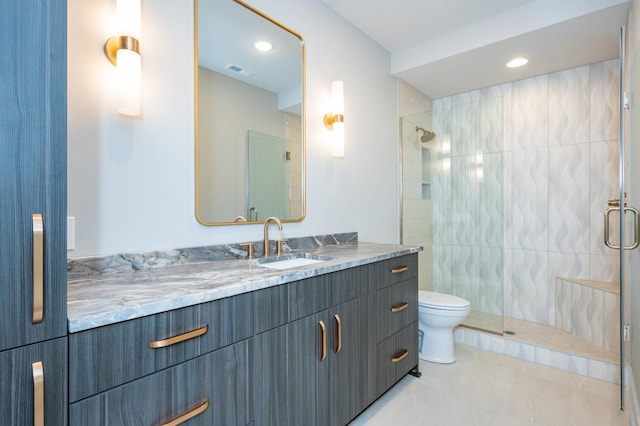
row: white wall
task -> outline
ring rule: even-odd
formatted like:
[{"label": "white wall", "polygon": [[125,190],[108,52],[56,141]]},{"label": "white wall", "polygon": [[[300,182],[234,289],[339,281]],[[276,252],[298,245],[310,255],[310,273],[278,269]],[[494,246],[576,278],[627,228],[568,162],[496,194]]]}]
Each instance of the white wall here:
[{"label": "white wall", "polygon": [[[68,214],[76,218],[75,250],[68,253],[70,257],[259,240],[263,232],[259,225],[208,228],[197,224],[194,214],[193,39],[193,6],[191,0],[156,0],[143,2],[143,34],[141,44],[143,59],[143,116],[137,120],[116,115],[113,98],[113,69],[102,54],[102,44],[113,32],[115,0],[68,0],[68,163]],[[305,38],[307,50],[307,217],[302,223],[285,224],[284,237],[357,231],[363,241],[398,242],[397,125],[396,82],[389,72],[389,54],[316,0],[251,0],[251,4],[300,33]],[[344,159],[333,159],[322,120],[329,104],[330,82],[337,79],[344,80],[345,98],[346,153]]]}]

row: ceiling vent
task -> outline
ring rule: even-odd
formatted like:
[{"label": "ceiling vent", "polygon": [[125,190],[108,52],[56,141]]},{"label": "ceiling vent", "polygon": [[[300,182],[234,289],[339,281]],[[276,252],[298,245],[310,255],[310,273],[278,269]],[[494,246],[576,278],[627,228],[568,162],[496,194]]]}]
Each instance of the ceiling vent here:
[{"label": "ceiling vent", "polygon": [[252,75],[252,73],[245,69],[236,65],[232,64],[229,64],[224,67],[229,70],[244,76],[248,77]]}]

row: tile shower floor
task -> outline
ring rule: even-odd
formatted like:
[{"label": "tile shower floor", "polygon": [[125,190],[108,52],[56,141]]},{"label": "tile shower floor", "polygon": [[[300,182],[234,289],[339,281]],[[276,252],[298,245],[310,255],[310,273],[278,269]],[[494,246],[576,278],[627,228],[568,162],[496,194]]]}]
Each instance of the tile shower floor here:
[{"label": "tile shower floor", "polygon": [[352,422],[352,426],[402,425],[457,426],[475,425],[508,426],[528,425],[559,426],[575,425],[588,426],[620,426],[629,424],[626,414],[618,409],[618,386],[610,383],[488,351],[456,343],[457,363],[445,365],[420,361],[421,379],[407,376]]},{"label": "tile shower floor", "polygon": [[558,328],[512,318],[472,311],[463,325],[471,329],[500,331],[505,330],[512,331],[514,335],[505,334],[503,338],[517,342],[551,349],[566,353],[612,363],[619,363],[619,355],[577,337]]}]

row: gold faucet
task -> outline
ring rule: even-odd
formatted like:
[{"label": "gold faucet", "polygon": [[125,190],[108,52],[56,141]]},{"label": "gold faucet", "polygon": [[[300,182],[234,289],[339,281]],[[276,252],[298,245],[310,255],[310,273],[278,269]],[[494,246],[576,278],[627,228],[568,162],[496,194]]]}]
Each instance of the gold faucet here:
[{"label": "gold faucet", "polygon": [[277,224],[279,229],[280,230],[284,229],[283,228],[282,224],[279,218],[275,217],[271,217],[267,218],[264,223],[264,257],[268,257],[269,255],[269,243],[268,232],[269,224],[273,222]]}]

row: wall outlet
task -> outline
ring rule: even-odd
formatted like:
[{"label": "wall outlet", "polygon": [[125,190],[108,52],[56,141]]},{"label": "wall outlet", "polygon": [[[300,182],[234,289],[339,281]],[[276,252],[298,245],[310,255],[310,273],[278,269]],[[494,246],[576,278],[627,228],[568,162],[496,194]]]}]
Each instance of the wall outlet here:
[{"label": "wall outlet", "polygon": [[67,217],[67,251],[71,251],[75,249],[75,217]]}]

